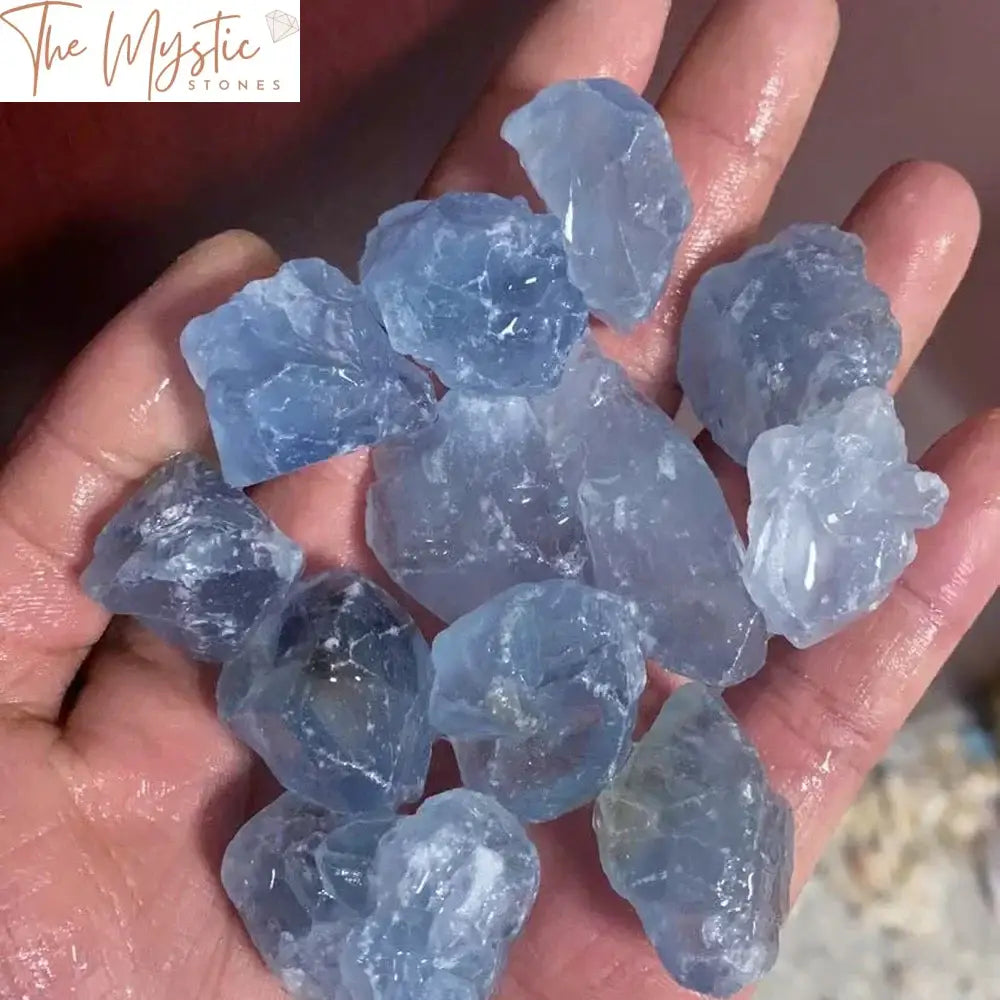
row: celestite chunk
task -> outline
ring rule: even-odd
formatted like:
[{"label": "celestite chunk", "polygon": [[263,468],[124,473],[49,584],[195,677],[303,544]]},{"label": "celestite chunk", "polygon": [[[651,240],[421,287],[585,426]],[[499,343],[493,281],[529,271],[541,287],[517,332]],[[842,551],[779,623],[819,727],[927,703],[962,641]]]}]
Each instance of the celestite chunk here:
[{"label": "celestite chunk", "polygon": [[95,540],[94,556],[80,579],[85,592],[113,613],[132,615],[154,632],[200,660],[225,660],[237,652],[251,629],[280,602],[302,569],[303,554],[244,493],[227,485],[213,466],[195,454],[178,454],[159,467],[111,519]]},{"label": "celestite chunk", "polygon": [[749,592],[763,610],[770,631],[783,635],[800,648],[815,644],[881,604],[896,579],[916,555],[915,529],[931,527],[939,520],[949,492],[940,478],[908,463],[903,430],[887,392],[872,386],[856,390],[843,403],[832,404],[798,426],[784,426],[763,433],[751,448],[748,466],[750,482],[749,541],[744,576]]},{"label": "celestite chunk", "polygon": [[432,647],[433,681],[430,706],[430,723],[452,741],[465,786],[492,795],[523,820],[538,822],[553,819],[592,800],[618,770],[630,746],[638,700],[646,680],[645,662],[628,602],[568,579],[515,586],[453,623],[436,637]]},{"label": "celestite chunk", "polygon": [[624,333],[649,316],[661,295],[681,239],[691,219],[692,205],[685,181],[673,155],[672,145],[659,112],[630,88],[611,78],[562,81],[541,91],[530,103],[512,113],[502,125],[501,136],[517,150],[528,176],[548,208],[561,220],[569,259],[569,273],[593,312]]},{"label": "celestite chunk", "polygon": [[218,683],[218,712],[240,738],[258,752],[284,787],[333,809],[358,812],[395,807],[421,796],[428,768],[432,738],[427,718],[430,679],[429,648],[409,614],[374,583],[352,572],[332,571],[297,584],[283,605],[272,610],[239,657],[226,664]]},{"label": "celestite chunk", "polygon": [[901,335],[886,295],[866,278],[864,246],[858,237],[827,225],[792,225],[772,242],[752,249],[738,260],[709,269],[695,287],[682,329],[678,369],[680,381],[696,413],[718,444],[735,460],[744,465],[753,441],[766,429],[800,422],[827,404],[845,399],[854,389],[867,385],[884,387],[900,359]]},{"label": "celestite chunk", "polygon": [[383,444],[373,451],[375,480],[369,491],[366,523],[368,544],[395,581],[421,604],[446,621],[451,621],[516,583],[563,577],[588,580],[589,563],[583,530],[553,466],[541,428],[526,399],[520,397],[484,396],[456,390],[442,398],[437,422],[409,440]]},{"label": "celestite chunk", "polygon": [[286,262],[271,278],[253,281],[216,310],[192,320],[181,335],[181,348],[193,376],[205,393],[207,410],[225,478],[235,486],[247,486],[393,436],[409,433],[433,420],[434,391],[427,375],[410,361],[396,354],[362,290],[336,269],[316,258]]},{"label": "celestite chunk", "polygon": [[555,384],[571,348],[583,335],[587,326],[587,309],[579,292],[568,279],[566,254],[558,220],[552,215],[533,214],[524,199],[509,200],[493,194],[461,192],[401,205],[383,214],[368,236],[360,267],[364,286],[377,304],[394,348],[430,366],[446,385],[486,392],[530,394]]},{"label": "celestite chunk", "polygon": [[575,499],[593,563],[593,585],[636,601],[647,654],[672,671],[716,687],[736,684],[757,672],[764,663],[766,635],[762,616],[749,597],[740,576],[744,548],[717,481],[694,446],[665,413],[635,390],[624,371],[589,343],[576,352],[557,391],[531,401],[549,441],[564,486]]},{"label": "celestite chunk", "polygon": [[539,863],[536,851],[517,820],[495,800],[467,789],[456,789],[427,799],[413,816],[402,817],[380,840],[368,884],[374,909],[348,937],[342,958],[342,972],[352,1000],[487,1000],[503,971],[509,947],[533,907],[539,883]]},{"label": "celestite chunk", "polygon": [[777,958],[779,928],[787,913],[793,854],[793,817],[786,801],[770,789],[760,759],[719,696],[698,684],[685,684],[670,698],[647,734],[638,742],[621,773],[598,798],[594,819],[601,861],[614,889],[632,904],[667,970],[680,985],[701,994],[726,997],[763,977]]},{"label": "celestite chunk", "polygon": [[243,825],[227,848],[222,865],[222,883],[262,957],[295,1000],[352,1000],[341,982],[340,955],[346,935],[369,913],[368,878],[378,841],[396,819],[391,813],[374,813],[354,816],[334,813],[287,792]]}]

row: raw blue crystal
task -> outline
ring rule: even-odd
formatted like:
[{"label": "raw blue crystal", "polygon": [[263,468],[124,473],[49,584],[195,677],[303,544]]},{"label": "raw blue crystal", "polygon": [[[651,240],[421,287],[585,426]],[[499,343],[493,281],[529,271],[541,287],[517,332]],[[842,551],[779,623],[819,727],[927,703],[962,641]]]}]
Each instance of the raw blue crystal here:
[{"label": "raw blue crystal", "polygon": [[394,348],[430,366],[446,385],[488,392],[528,394],[555,384],[571,348],[586,331],[587,313],[582,297],[567,277],[567,261],[558,220],[554,216],[533,214],[524,199],[511,200],[485,193],[449,193],[433,201],[417,201],[396,207],[381,216],[377,227],[369,233],[361,266],[364,287],[375,299]]},{"label": "raw blue crystal", "polygon": [[391,814],[343,815],[330,812],[287,792],[242,827],[227,848],[222,865],[222,884],[242,919],[257,950],[296,1000],[348,1000],[340,977],[340,956],[345,936],[370,912],[367,889],[368,878],[378,841],[396,818]]},{"label": "raw blue crystal", "polygon": [[549,441],[564,486],[575,499],[593,562],[593,581],[596,587],[637,601],[648,655],[673,671],[714,686],[734,685],[757,672],[764,663],[766,636],[763,620],[740,579],[743,546],[717,481],[688,437],[678,430],[668,416],[634,389],[624,371],[588,344],[575,354],[557,391],[531,401]]},{"label": "raw blue crystal", "polygon": [[181,335],[181,350],[196,381],[204,389],[207,410],[225,478],[234,485],[247,486],[389,437],[410,433],[433,419],[433,385],[421,369],[392,351],[385,333],[360,288],[320,259],[306,259],[287,262],[273,277],[251,282],[217,310],[192,320]]},{"label": "raw blue crystal", "polygon": [[902,338],[886,295],[865,277],[864,246],[858,237],[825,225],[796,225],[784,231],[771,243],[753,248],[739,260],[712,268],[696,284],[682,329],[678,369],[680,382],[696,413],[719,445],[737,462],[745,464],[750,446],[765,429],[799,422],[829,403],[842,400],[856,388],[867,385],[885,386],[899,360]]},{"label": "raw blue crystal", "polygon": [[772,966],[777,955],[779,928],[787,913],[793,856],[793,818],[788,804],[770,788],[759,757],[720,698],[698,684],[686,684],[670,698],[647,734],[638,742],[621,773],[598,798],[594,821],[602,864],[614,889],[632,904],[667,970],[681,986],[703,995],[726,997],[761,978]]},{"label": "raw blue crystal", "polygon": [[682,173],[674,159],[671,142],[658,111],[625,85],[610,78],[562,81],[541,91],[531,102],[511,114],[502,125],[502,137],[517,150],[530,180],[548,207],[561,220],[569,258],[569,274],[593,312],[624,333],[651,315],[662,293],[679,244],[692,216],[692,205]]},{"label": "raw blue crystal", "polygon": [[638,700],[646,680],[645,662],[628,603],[619,598],[566,579],[513,587],[458,620],[437,636],[432,647],[433,681],[430,708],[431,724],[452,742],[465,786],[492,795],[523,820],[542,823],[591,801],[616,773],[630,747]]},{"label": "raw blue crystal", "polygon": [[560,484],[540,428],[525,398],[484,396],[453,390],[440,401],[438,422],[410,440],[381,445],[374,450],[375,481],[368,494],[367,525],[368,544],[395,581],[425,607],[449,622],[515,583],[547,579],[556,576],[587,579],[589,566],[582,526],[572,513],[570,498]]},{"label": "raw blue crystal", "polygon": [[297,584],[283,605],[272,610],[239,657],[226,664],[218,684],[218,712],[242,740],[258,752],[284,787],[334,809],[358,812],[398,806],[421,796],[427,772],[432,738],[427,719],[430,676],[428,647],[409,614],[375,584],[353,573],[335,570]]},{"label": "raw blue crystal", "polygon": [[106,525],[95,541],[94,557],[80,579],[85,592],[113,613],[132,615],[154,632],[201,660],[225,660],[237,652],[250,629],[280,603],[302,569],[303,554],[245,494],[226,484],[215,468],[195,454],[178,454],[155,471]]},{"label": "raw blue crystal", "polygon": [[795,646],[809,647],[881,604],[894,582],[916,555],[915,529],[930,527],[939,520],[949,492],[939,477],[908,464],[903,430],[887,392],[870,386],[856,390],[842,403],[832,404],[798,426],[784,426],[763,433],[751,448],[748,467],[750,481],[749,542],[744,577],[751,594],[763,610],[770,631],[786,636]]},{"label": "raw blue crystal", "polygon": [[534,903],[540,879],[537,853],[517,820],[494,800],[463,788],[429,798],[414,815],[402,818],[380,840],[368,887],[374,908],[366,920],[349,935],[343,952],[342,971],[352,1000],[487,1000],[502,972],[510,943],[518,934]]}]

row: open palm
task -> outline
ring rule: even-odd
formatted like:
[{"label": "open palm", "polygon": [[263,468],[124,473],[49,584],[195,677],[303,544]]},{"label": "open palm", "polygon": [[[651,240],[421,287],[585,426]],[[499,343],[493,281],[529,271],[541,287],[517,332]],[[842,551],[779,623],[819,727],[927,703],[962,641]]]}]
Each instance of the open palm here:
[{"label": "open palm", "polygon": [[[140,479],[172,452],[207,445],[203,407],[178,355],[178,335],[185,322],[278,266],[271,250],[249,234],[229,233],[195,247],[94,341],[18,439],[0,477],[0,994],[18,1000],[265,1000],[282,994],[255,954],[219,886],[218,865],[227,839],[269,794],[259,769],[214,718],[211,671],[190,663],[132,624],[108,621],[76,583],[98,528]],[[863,776],[995,587],[1000,545],[1000,413],[970,420],[935,446],[925,463],[945,479],[953,495],[941,525],[921,537],[919,556],[879,612],[816,648],[800,653],[776,641],[765,671],[729,699],[797,815],[796,886],[800,886]],[[680,400],[674,372],[676,322],[692,280],[708,263],[736,252],[751,237],[802,129],[836,39],[835,0],[721,0],[659,102],[694,197],[697,214],[657,318],[627,340],[598,330],[604,347],[627,367],[637,383],[672,413]],[[587,810],[534,830],[543,864],[542,893],[501,988],[502,1000],[680,1000],[627,908],[600,878]],[[496,134],[500,119],[535,90],[559,78],[613,74],[641,91],[647,82],[666,16],[666,0],[555,0],[517,48],[427,182],[428,193],[463,187],[517,193],[526,183]],[[892,168],[872,186],[847,222],[868,244],[870,274],[889,294],[905,334],[898,386],[965,270],[979,228],[975,199],[962,179],[942,166],[912,163]],[[344,563],[381,576],[364,544],[361,511],[369,473],[367,455],[355,453],[258,488],[257,500],[307,550],[313,567]],[[742,476],[706,442],[705,452],[737,505],[746,488]],[[651,711],[666,680],[656,675],[645,698]]]}]

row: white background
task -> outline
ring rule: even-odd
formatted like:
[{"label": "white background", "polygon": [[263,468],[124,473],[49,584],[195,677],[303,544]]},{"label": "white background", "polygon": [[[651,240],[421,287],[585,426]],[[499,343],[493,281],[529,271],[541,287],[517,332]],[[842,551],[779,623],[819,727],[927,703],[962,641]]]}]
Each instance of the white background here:
[{"label": "white background", "polygon": [[[273,43],[264,15],[277,7],[299,20],[299,0],[173,0],[74,0],[73,4],[55,3],[25,6],[31,0],[0,0],[0,101],[88,102],[295,102],[299,101],[300,33]],[[219,60],[218,73],[212,53],[217,31],[210,21],[220,13],[238,16],[225,20],[220,35],[232,56],[245,38],[245,52],[260,51],[250,59]],[[111,84],[105,81],[126,34],[131,37],[135,60],[130,66],[123,51]],[[60,59],[56,49],[65,54],[75,38],[78,55]],[[175,81],[170,84],[172,62],[178,66]],[[201,67],[194,46],[207,56]],[[30,46],[12,25],[16,25],[32,42]],[[38,44],[44,15],[46,31]],[[150,76],[161,82],[150,90]],[[33,92],[37,60],[37,96]],[[154,11],[159,11],[159,28],[155,22]]]}]

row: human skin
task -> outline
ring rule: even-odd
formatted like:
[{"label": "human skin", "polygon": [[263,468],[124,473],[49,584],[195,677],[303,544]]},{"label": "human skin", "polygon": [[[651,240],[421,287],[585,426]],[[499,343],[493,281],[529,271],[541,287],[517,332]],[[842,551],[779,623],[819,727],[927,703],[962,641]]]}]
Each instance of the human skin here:
[{"label": "human skin", "polygon": [[[29,1000],[277,1000],[282,990],[261,964],[219,885],[218,865],[227,839],[273,793],[248,754],[214,717],[211,674],[127,621],[113,622],[79,590],[78,578],[99,528],[145,474],[176,450],[208,446],[204,408],[179,356],[177,336],[188,319],[219,304],[248,280],[272,273],[279,263],[271,250],[253,235],[232,231],[196,246],[95,338],[20,432],[0,479],[0,996]],[[920,535],[920,553],[880,610],[826,642],[803,652],[775,640],[765,671],[728,697],[797,818],[795,890],[806,880],[833,827],[917,699],[996,587],[1000,550],[1000,411],[974,417],[935,444],[923,463],[946,480],[952,496],[940,525]],[[599,329],[599,340],[670,413],[680,403],[674,368],[677,321],[692,282],[709,263],[733,255],[750,240],[803,127],[835,43],[839,16],[833,0],[720,0],[659,101],[695,200],[695,218],[656,318],[626,340]],[[501,1000],[679,1000],[686,996],[663,972],[628,906],[609,889],[598,866],[588,810],[533,829],[543,867],[542,893],[500,988]],[[668,12],[665,0],[555,0],[522,41],[440,160],[423,192],[431,196],[454,188],[524,191],[525,181],[495,133],[503,115],[539,88],[560,78],[611,74],[641,90],[647,82]],[[895,389],[921,349],[966,269],[980,225],[975,197],[961,177],[942,165],[907,162],[878,178],[845,221],[868,245],[870,275],[890,295],[905,341]],[[363,538],[363,497],[370,473],[367,453],[355,453],[263,485],[254,496],[308,552],[311,568],[348,564],[382,579]],[[745,477],[705,440],[702,444],[736,508],[745,503]],[[648,719],[671,683],[655,669],[643,706]]]}]

